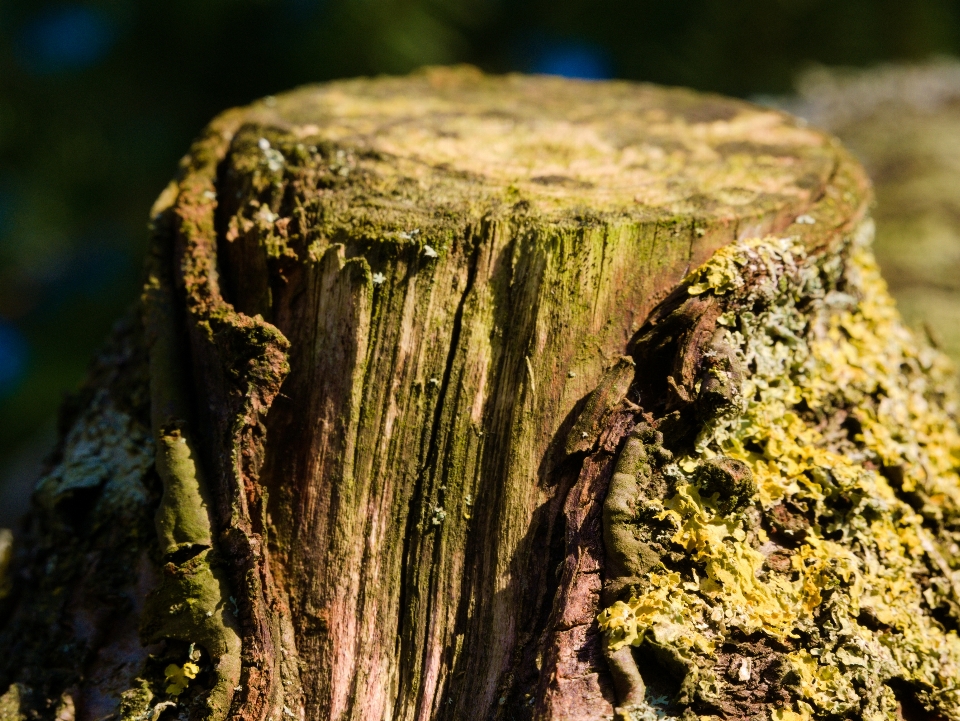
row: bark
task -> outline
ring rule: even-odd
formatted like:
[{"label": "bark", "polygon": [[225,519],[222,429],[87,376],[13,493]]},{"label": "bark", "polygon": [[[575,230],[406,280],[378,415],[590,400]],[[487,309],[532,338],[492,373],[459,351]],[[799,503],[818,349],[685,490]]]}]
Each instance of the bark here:
[{"label": "bark", "polygon": [[868,182],[836,142],[784,115],[729,99],[641,85],[480,74],[470,69],[433,69],[405,78],[348,81],[310,87],[223,114],[200,136],[152,212],[153,243],[143,298],[98,359],[84,388],[64,410],[60,448],[36,492],[33,513],[17,540],[3,613],[0,718],[117,719],[574,719],[688,717],[955,717],[956,595],[952,566],[958,450],[952,375],[903,331],[869,258]]}]

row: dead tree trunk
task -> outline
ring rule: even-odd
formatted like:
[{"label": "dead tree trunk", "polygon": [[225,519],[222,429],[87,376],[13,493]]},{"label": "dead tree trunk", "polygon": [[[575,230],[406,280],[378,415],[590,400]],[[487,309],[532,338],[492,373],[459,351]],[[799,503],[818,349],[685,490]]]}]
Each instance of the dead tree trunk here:
[{"label": "dead tree trunk", "polygon": [[64,416],[62,443],[39,487],[7,578],[0,660],[0,719],[246,719],[564,719],[714,717],[960,719],[957,556],[960,445],[952,371],[903,330],[869,256],[868,184],[859,168],[833,140],[780,114],[724,98],[633,84],[483,76],[470,69],[433,69],[405,78],[348,81],[309,87],[221,115],[196,142],[152,212],[153,244],[142,303],[117,331]]}]

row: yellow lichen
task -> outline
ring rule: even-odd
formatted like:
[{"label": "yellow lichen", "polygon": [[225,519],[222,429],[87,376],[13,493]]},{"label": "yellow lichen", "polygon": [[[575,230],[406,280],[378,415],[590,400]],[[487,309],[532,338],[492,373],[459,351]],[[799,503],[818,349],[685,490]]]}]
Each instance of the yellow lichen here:
[{"label": "yellow lichen", "polygon": [[168,665],[164,671],[168,684],[166,688],[166,693],[172,696],[179,696],[182,692],[188,688],[190,680],[195,678],[199,671],[199,667],[195,664],[189,661],[180,666],[173,664]]},{"label": "yellow lichen", "polygon": [[[724,314],[720,320],[745,369],[742,415],[722,419],[702,430],[693,455],[677,459],[675,493],[655,516],[672,527],[671,543],[697,564],[691,577],[662,567],[642,591],[604,611],[598,619],[612,649],[651,640],[685,655],[701,655],[705,664],[733,630],[794,642],[798,650],[788,655],[796,708],[774,710],[774,721],[859,713],[865,719],[896,719],[897,700],[886,680],[897,679],[913,688],[920,702],[945,718],[960,720],[960,638],[934,618],[932,610],[959,602],[953,568],[958,551],[953,535],[960,513],[960,434],[957,427],[958,398],[954,371],[944,356],[917,342],[902,323],[868,248],[869,225],[850,245],[842,268],[825,267],[823,259],[809,259],[788,240],[764,239],[730,245],[687,278],[689,294],[723,294],[745,285],[744,275],[759,267],[764,280],[758,284],[763,310]],[[811,522],[791,549],[778,546],[740,514],[722,515],[711,499],[700,498],[690,481],[698,462],[720,455],[740,460],[751,467],[759,490],[754,505],[765,514],[783,501],[808,510]],[[774,550],[789,555],[789,569],[765,566],[766,559]]]},{"label": "yellow lichen", "polygon": [[799,713],[787,708],[781,708],[773,711],[771,715],[772,721],[807,721],[812,716],[808,713]]},{"label": "yellow lichen", "polygon": [[691,272],[683,281],[690,295],[699,295],[711,290],[718,295],[723,295],[744,285],[743,270],[754,263],[760,263],[766,266],[775,257],[779,258],[793,246],[792,241],[788,239],[781,240],[768,238],[752,238],[720,248],[708,262]]},{"label": "yellow lichen", "polygon": [[600,614],[600,624],[608,633],[608,642],[612,650],[616,650],[628,644],[639,645],[647,632],[652,632],[660,642],[673,643],[685,650],[693,648],[704,653],[711,653],[714,648],[714,643],[695,633],[688,633],[691,621],[701,616],[706,606],[697,596],[683,591],[678,573],[652,574],[649,579],[651,590],[642,596],[632,598],[626,603],[619,601]]}]

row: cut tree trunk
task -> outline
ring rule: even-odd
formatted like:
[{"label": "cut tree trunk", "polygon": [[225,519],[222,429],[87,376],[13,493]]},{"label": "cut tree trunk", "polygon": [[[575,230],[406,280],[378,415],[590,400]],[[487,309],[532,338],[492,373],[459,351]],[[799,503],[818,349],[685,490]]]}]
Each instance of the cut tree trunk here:
[{"label": "cut tree trunk", "polygon": [[152,212],[153,241],[143,298],[98,358],[83,389],[63,410],[61,445],[40,483],[7,576],[0,647],[0,719],[246,719],[571,719],[692,717],[960,718],[954,530],[960,501],[954,380],[937,355],[904,332],[869,257],[868,183],[859,167],[832,139],[780,113],[686,90],[522,76],[492,77],[460,68],[308,87],[223,114],[200,136]]}]

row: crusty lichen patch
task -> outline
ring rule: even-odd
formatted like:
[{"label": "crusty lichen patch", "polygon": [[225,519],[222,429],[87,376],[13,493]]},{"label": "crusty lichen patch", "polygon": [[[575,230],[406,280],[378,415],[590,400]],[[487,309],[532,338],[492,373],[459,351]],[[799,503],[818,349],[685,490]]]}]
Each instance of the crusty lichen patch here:
[{"label": "crusty lichen patch", "polygon": [[[714,294],[727,311],[718,319],[743,368],[742,408],[702,426],[694,445],[663,472],[672,479],[672,492],[662,499],[644,500],[637,517],[654,518],[669,545],[686,559],[678,563],[666,558],[630,596],[605,609],[598,619],[611,649],[646,644],[679,660],[685,669],[684,703],[701,713],[724,713],[726,698],[751,677],[747,664],[738,678],[715,666],[715,656],[732,638],[774,638],[784,649],[780,681],[793,703],[769,708],[777,720],[835,716],[896,719],[904,694],[941,717],[960,720],[960,640],[957,635],[958,582],[955,574],[960,503],[960,434],[957,429],[958,393],[953,369],[943,355],[917,342],[901,321],[869,250],[870,224],[862,226],[841,257],[809,257],[791,240],[768,238],[731,245],[687,278],[689,295]],[[756,494],[745,508],[724,513],[720,494],[702,498],[693,479],[704,462],[722,456],[748,464],[756,484]]]},{"label": "crusty lichen patch", "polygon": [[98,492],[99,502],[118,509],[128,506],[138,508],[147,504],[146,490],[141,482],[152,461],[152,442],[142,425],[128,413],[116,407],[107,391],[101,390],[94,397],[81,420],[72,427],[65,438],[61,460],[37,485],[35,500],[45,509],[51,510],[73,501],[77,495],[86,492]]}]

